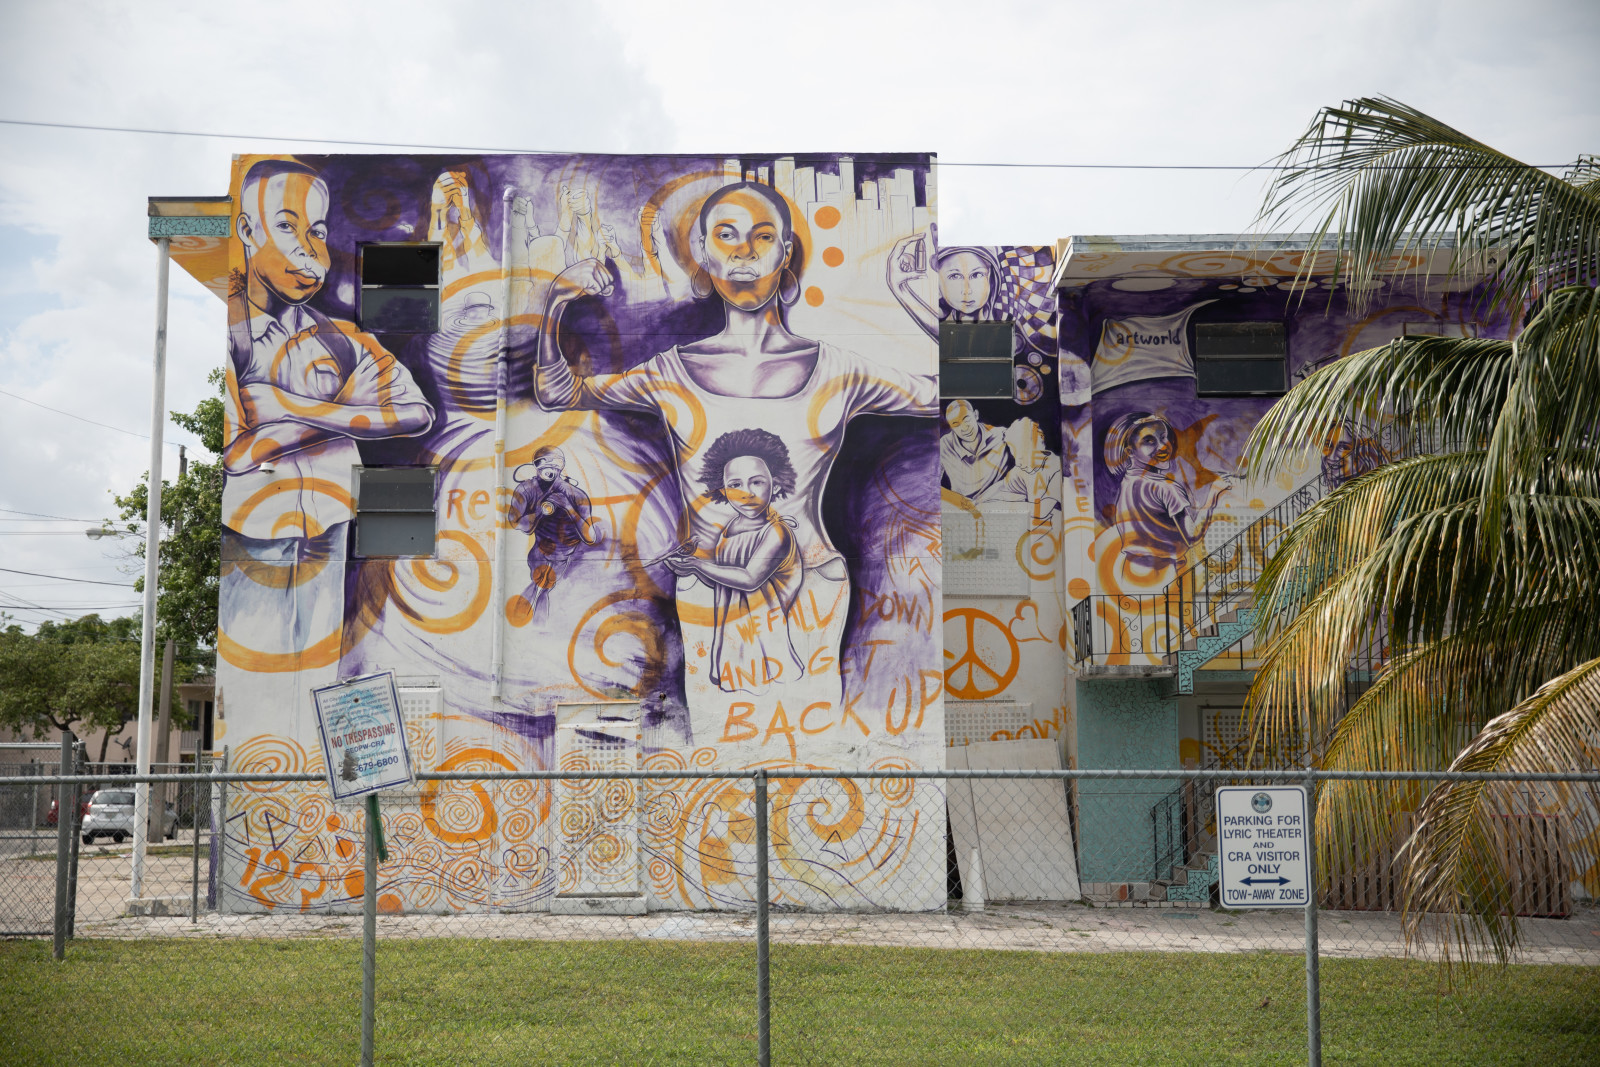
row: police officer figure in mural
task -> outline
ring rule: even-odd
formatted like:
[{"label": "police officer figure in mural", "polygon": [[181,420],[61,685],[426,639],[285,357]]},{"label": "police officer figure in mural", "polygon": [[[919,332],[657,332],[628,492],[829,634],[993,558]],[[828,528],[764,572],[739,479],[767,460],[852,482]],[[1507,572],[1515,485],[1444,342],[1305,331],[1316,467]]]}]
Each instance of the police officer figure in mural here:
[{"label": "police officer figure in mural", "polygon": [[528,555],[530,582],[519,597],[533,622],[542,622],[548,616],[550,591],[565,573],[582,547],[598,544],[600,539],[597,520],[591,518],[589,497],[574,480],[564,474],[565,455],[557,446],[543,446],[536,451],[532,462],[533,476],[525,480],[520,477],[510,505],[510,519],[519,528],[533,536]]}]

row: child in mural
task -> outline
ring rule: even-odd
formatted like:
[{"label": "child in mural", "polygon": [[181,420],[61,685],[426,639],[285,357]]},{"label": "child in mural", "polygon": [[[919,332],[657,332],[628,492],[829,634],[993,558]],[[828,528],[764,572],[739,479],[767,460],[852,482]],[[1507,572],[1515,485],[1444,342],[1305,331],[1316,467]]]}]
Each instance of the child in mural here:
[{"label": "child in mural", "polygon": [[[714,630],[710,652],[711,676],[723,691],[763,692],[793,665],[793,678],[804,674],[804,664],[794,647],[788,617],[800,592],[803,570],[792,518],[778,515],[770,505],[794,491],[796,475],[783,440],[763,429],[744,429],[720,436],[705,453],[701,475],[712,500],[730,505],[737,514],[722,529],[709,561],[688,549],[673,553],[665,562],[676,575],[701,579],[714,588]],[[760,624],[770,611],[778,613],[782,629],[772,631],[777,644],[769,649]]]},{"label": "child in mural", "polygon": [[940,457],[943,483],[946,488],[973,501],[984,501],[1000,491],[1014,464],[1013,458],[1006,446],[1006,434],[1003,429],[983,423],[978,412],[968,400],[957,399],[950,402],[945,411],[945,421],[951,431],[940,438]]},{"label": "child in mural", "polygon": [[1154,569],[1182,566],[1189,548],[1203,537],[1224,494],[1233,488],[1227,481],[1214,482],[1198,502],[1171,467],[1176,454],[1176,434],[1170,422],[1161,416],[1138,410],[1121,416],[1108,431],[1104,443],[1105,466],[1121,479],[1114,519],[1122,543],[1122,554],[1128,561]]},{"label": "child in mural", "polygon": [[[536,375],[536,399],[547,411],[574,408],[642,411],[662,417],[672,447],[683,508],[681,538],[699,565],[713,564],[725,528],[741,514],[730,504],[714,497],[710,482],[726,470],[704,465],[709,445],[736,431],[763,427],[785,446],[793,472],[793,488],[771,506],[790,523],[802,570],[799,580],[811,622],[797,651],[802,662],[837,663],[850,587],[845,561],[826,533],[821,516],[823,491],[850,420],[861,414],[935,415],[938,401],[937,376],[907,373],[789,331],[786,310],[801,297],[802,253],[786,198],[767,185],[745,180],[720,187],[703,200],[691,229],[695,258],[691,287],[696,298],[720,302],[726,324],[720,333],[665,350],[624,373],[574,377],[557,339],[563,309],[582,297],[610,297],[616,279],[596,258],[568,266],[551,288],[540,334]],[[712,595],[700,582],[679,582],[675,595],[686,646],[693,646],[716,615]],[[843,682],[837,668],[827,673],[786,671],[776,685],[806,681],[806,700],[839,701]],[[691,681],[687,694],[692,713],[726,711],[711,699],[721,688]],[[676,567],[688,568],[681,552]]]},{"label": "child in mural", "polygon": [[242,180],[236,229],[245,267],[232,278],[229,301],[228,438],[222,459],[226,474],[219,650],[237,665],[262,671],[331,663],[338,656],[343,602],[341,569],[327,564],[344,558],[353,504],[349,492],[352,468],[361,465],[356,440],[423,435],[434,422],[434,410],[405,368],[373,338],[348,321],[330,319],[309,303],[324,286],[332,262],[327,246],[329,189],[313,170],[295,162],[268,160],[254,164]]},{"label": "child in mural", "polygon": [[597,523],[591,518],[589,497],[565,472],[565,454],[555,446],[540,447],[532,459],[533,477],[519,480],[509,507],[509,521],[533,538],[527,557],[531,580],[518,599],[522,608],[535,623],[544,622],[548,614],[549,596],[583,547],[596,545],[600,539]]},{"label": "child in mural", "polygon": [[[1000,268],[993,253],[982,247],[955,246],[928,252],[934,238],[926,234],[917,234],[899,241],[889,255],[887,269],[888,285],[895,298],[918,325],[934,339],[938,338],[939,322],[988,322],[997,320],[995,308],[1000,296]],[[938,308],[930,307],[920,294],[921,282],[930,266],[937,278],[939,290]]]}]

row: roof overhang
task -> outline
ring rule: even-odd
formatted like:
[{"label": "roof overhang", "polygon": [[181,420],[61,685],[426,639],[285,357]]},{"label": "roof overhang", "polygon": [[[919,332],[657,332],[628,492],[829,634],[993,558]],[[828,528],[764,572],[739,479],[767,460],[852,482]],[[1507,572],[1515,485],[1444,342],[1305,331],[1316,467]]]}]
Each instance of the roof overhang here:
[{"label": "roof overhang", "polygon": [[184,270],[221,299],[227,299],[228,259],[228,241],[231,231],[233,212],[232,200],[229,196],[212,197],[149,197],[148,202],[148,238],[153,241],[167,239],[171,257]]}]

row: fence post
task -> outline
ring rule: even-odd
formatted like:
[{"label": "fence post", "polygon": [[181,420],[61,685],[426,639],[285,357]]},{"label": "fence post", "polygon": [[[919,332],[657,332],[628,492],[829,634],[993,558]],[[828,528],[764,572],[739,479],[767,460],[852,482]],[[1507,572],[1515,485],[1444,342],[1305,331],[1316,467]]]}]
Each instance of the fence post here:
[{"label": "fence post", "polygon": [[1305,915],[1306,984],[1309,1067],[1321,1067],[1320,992],[1318,929],[1318,910],[1320,901],[1315,848],[1316,792],[1316,773],[1308,766],[1305,782],[1307,814],[1305,836],[1307,864],[1308,898]]},{"label": "fence post", "polygon": [[[81,786],[73,786],[71,790],[73,802],[71,806],[71,830],[69,834],[70,854],[68,873],[67,902],[67,937],[69,941],[75,938],[75,927],[81,851]],[[87,769],[86,752],[82,741],[74,740],[71,765],[74,775]]]},{"label": "fence post", "polygon": [[754,787],[757,851],[756,876],[756,915],[758,1062],[759,1067],[770,1067],[770,950],[769,933],[768,840],[768,787],[766,770],[760,769],[755,772]]},{"label": "fence post", "polygon": [[[57,814],[57,837],[53,955],[56,961],[64,960],[68,921],[68,868],[74,822],[70,814],[76,807],[75,787],[66,783],[58,785]],[[72,733],[67,730],[61,730],[60,773],[64,776],[71,774],[72,750]]]},{"label": "fence post", "polygon": [[201,760],[197,747],[190,789],[190,813],[192,840],[191,905],[191,924],[197,923],[199,910],[198,874],[199,867],[200,819],[199,796]]}]

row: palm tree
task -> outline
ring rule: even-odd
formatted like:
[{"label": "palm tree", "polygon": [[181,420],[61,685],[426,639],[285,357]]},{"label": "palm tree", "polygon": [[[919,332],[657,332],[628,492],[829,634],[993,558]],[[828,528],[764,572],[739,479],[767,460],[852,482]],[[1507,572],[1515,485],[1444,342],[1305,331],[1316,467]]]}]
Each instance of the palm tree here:
[{"label": "palm tree", "polygon": [[[1600,158],[1584,156],[1562,176],[1519,162],[1412,108],[1378,97],[1326,109],[1281,158],[1260,221],[1271,228],[1310,219],[1357,312],[1383,262],[1396,253],[1450,253],[1454,270],[1482,279],[1476,298],[1511,322],[1509,340],[1409,337],[1336,361],[1295,386],[1257,426],[1245,450],[1253,471],[1267,475],[1344,422],[1385,423],[1412,446],[1409,455],[1341,486],[1307,512],[1287,534],[1257,587],[1262,664],[1247,703],[1260,742],[1307,737],[1324,768],[1545,772],[1595,769],[1600,760],[1600,268]],[[1411,818],[1416,828],[1400,853],[1401,895],[1411,936],[1436,938],[1445,959],[1508,958],[1517,945],[1505,814],[1533,810],[1527,783],[1389,784],[1343,781],[1325,787],[1318,806],[1322,869],[1356,845],[1389,840]],[[1600,789],[1565,783],[1540,798],[1564,810],[1568,861],[1594,879],[1600,822]],[[1376,644],[1386,649],[1384,668],[1364,691],[1348,669],[1354,655]]]}]

